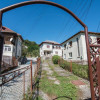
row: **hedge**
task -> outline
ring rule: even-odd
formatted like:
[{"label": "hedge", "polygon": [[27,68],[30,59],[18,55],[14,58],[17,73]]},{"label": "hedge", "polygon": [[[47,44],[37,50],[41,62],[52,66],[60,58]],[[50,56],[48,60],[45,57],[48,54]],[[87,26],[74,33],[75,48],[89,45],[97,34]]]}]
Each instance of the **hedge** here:
[{"label": "hedge", "polygon": [[58,64],[58,62],[60,59],[60,57],[56,55],[55,54],[52,58],[52,60],[54,64]]},{"label": "hedge", "polygon": [[[88,66],[87,65],[83,65],[77,64],[73,62],[72,63],[72,72],[76,75],[80,77],[85,79],[89,79],[88,72]],[[66,70],[70,71],[70,62],[68,62],[64,60],[60,59],[59,64],[59,66]]]}]

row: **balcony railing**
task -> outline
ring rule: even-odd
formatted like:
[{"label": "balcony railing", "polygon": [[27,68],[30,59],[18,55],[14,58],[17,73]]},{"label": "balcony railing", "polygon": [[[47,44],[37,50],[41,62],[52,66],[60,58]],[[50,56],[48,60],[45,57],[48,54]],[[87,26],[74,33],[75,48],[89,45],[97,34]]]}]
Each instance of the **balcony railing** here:
[{"label": "balcony railing", "polygon": [[15,45],[15,42],[7,41],[5,41],[5,44],[11,44]]},{"label": "balcony railing", "polygon": [[5,41],[5,44],[12,44],[11,41]]}]

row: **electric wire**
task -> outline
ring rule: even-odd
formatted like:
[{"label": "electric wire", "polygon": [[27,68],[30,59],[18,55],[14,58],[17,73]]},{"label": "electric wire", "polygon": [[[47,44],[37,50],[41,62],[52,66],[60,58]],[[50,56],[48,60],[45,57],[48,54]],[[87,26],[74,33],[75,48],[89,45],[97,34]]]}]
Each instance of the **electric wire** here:
[{"label": "electric wire", "polygon": [[96,31],[97,33],[100,27],[100,20],[99,23],[97,27],[97,31]]},{"label": "electric wire", "polygon": [[[69,18],[66,23],[64,27],[63,28],[63,29],[60,33],[59,40],[60,40],[62,35],[65,30],[66,28],[67,30],[67,26],[68,26],[70,22],[72,17],[70,15]],[[73,9],[76,11],[77,11],[78,7],[75,8],[77,9]],[[80,6],[81,1],[79,4]],[[79,0],[77,0],[77,1],[78,1]],[[76,5],[75,4],[75,6],[76,6]]]},{"label": "electric wire", "polygon": [[[80,8],[77,6],[77,9],[75,9],[75,11],[77,13],[78,10]],[[70,26],[69,29],[71,29],[72,26],[73,26],[73,23],[72,24],[70,24]],[[84,7],[85,4],[86,4],[86,1],[83,4],[82,8]],[[83,1],[82,1],[79,3],[79,6],[82,4]],[[68,30],[65,30],[68,31],[67,33],[69,33],[69,31]],[[77,22],[74,20],[74,23]],[[81,10],[82,11],[82,10]],[[71,22],[70,23],[71,23]],[[66,32],[65,32],[66,33]],[[62,41],[62,40],[61,41]]]},{"label": "electric wire", "polygon": [[[83,17],[84,15],[86,15],[84,19],[85,20],[91,7],[92,4],[92,0],[90,1],[89,7],[84,11],[80,18]],[[71,25],[70,30],[68,31],[69,34],[70,30],[73,30],[73,28],[75,29],[75,27],[77,27],[77,23]],[[84,4],[82,8],[83,9],[83,7],[85,6],[86,2]],[[82,10],[79,11],[81,12]],[[74,26],[74,27],[71,26]],[[88,11],[86,12],[86,11]],[[86,13],[84,14],[84,13]],[[88,10],[87,9],[88,9]],[[80,13],[79,13],[80,14]],[[72,27],[72,28],[71,28]]]}]

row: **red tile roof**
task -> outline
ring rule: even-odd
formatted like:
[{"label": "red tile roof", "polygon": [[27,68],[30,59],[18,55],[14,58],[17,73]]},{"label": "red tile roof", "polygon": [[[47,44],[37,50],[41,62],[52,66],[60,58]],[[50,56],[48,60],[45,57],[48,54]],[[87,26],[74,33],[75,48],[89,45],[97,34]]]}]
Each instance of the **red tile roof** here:
[{"label": "red tile roof", "polygon": [[[60,44],[62,44],[71,39],[75,36],[81,33],[84,33],[85,35],[85,31],[79,31],[79,32],[69,38],[63,42]],[[100,35],[100,33],[94,32],[88,32],[88,34],[93,34]]]},{"label": "red tile roof", "polygon": [[47,40],[38,45],[40,46],[44,43],[56,45],[62,45],[54,41],[52,41]]},{"label": "red tile roof", "polygon": [[4,26],[2,28],[2,32],[10,32],[17,33],[8,28]]},{"label": "red tile roof", "polygon": [[3,34],[5,32],[9,33],[13,33],[14,35],[19,36],[22,40],[23,42],[23,39],[21,35],[8,28],[4,26],[3,25],[2,30]]}]

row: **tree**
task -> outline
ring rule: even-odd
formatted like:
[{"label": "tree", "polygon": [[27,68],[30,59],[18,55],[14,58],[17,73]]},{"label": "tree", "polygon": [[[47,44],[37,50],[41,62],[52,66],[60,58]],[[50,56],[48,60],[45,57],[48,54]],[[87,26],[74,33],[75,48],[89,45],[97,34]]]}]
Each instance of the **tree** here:
[{"label": "tree", "polygon": [[[36,56],[34,57],[39,56],[39,46],[36,42],[27,40],[24,40],[22,50],[22,55],[25,56]],[[27,48],[24,47],[27,46]]]}]

